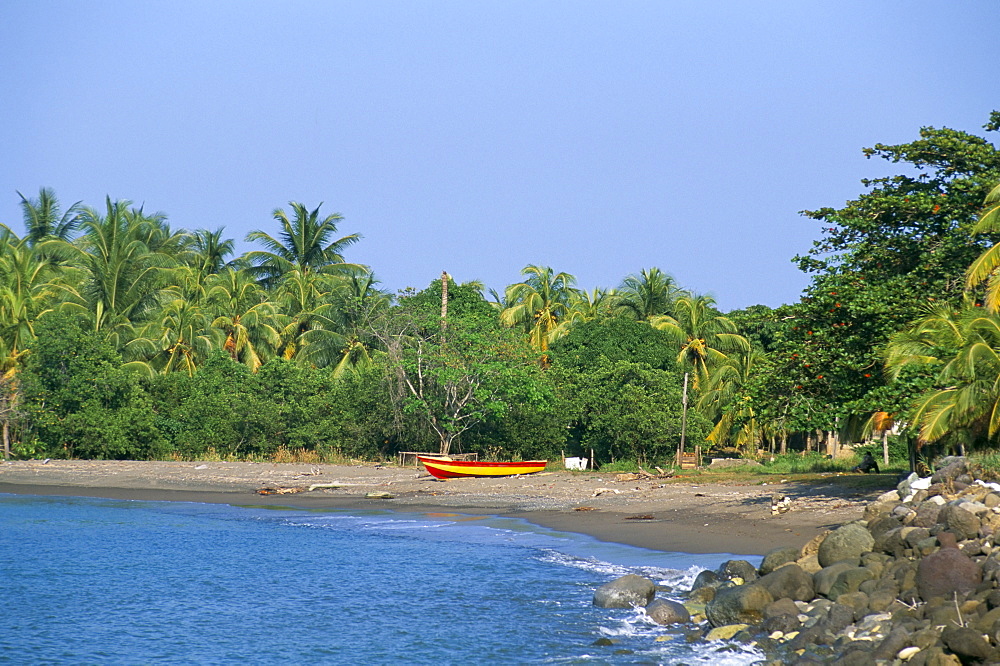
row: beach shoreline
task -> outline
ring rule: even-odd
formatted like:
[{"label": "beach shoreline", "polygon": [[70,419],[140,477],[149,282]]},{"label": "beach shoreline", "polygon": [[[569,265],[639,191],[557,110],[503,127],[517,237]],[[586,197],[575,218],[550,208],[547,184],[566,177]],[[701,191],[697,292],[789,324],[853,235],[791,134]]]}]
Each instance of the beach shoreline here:
[{"label": "beach shoreline", "polygon": [[[554,531],[582,533],[604,541],[669,552],[761,554],[780,546],[801,546],[818,533],[861,517],[865,504],[879,495],[880,491],[850,492],[833,483],[778,483],[770,484],[681,482],[655,479],[619,481],[613,473],[559,471],[495,479],[435,480],[420,468],[370,464],[340,465],[297,463],[104,461],[54,460],[45,461],[11,461],[0,464],[0,493],[55,496],[81,496],[128,500],[215,503],[235,505],[359,511],[381,510],[414,513],[484,515],[519,518]],[[779,515],[771,515],[771,496],[777,492],[791,498],[790,510]],[[258,494],[267,487],[273,494]]]}]

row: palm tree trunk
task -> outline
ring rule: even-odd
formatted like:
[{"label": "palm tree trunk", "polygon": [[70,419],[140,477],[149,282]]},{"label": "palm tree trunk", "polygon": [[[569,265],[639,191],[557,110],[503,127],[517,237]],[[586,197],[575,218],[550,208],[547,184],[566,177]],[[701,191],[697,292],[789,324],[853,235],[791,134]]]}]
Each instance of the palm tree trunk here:
[{"label": "palm tree trunk", "polygon": [[446,271],[443,271],[441,279],[442,289],[441,318],[442,344],[445,340],[445,334],[447,327],[448,290],[448,285],[449,277]]}]

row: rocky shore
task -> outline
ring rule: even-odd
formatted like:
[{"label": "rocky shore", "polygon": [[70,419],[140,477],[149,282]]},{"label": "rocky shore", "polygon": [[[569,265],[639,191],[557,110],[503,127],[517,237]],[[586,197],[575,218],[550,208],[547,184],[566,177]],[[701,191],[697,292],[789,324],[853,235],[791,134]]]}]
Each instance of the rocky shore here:
[{"label": "rocky shore", "polygon": [[652,581],[631,575],[598,588],[593,604],[603,607],[643,606],[653,621],[680,627],[688,641],[731,639],[758,647],[767,657],[765,664],[826,664],[835,662],[842,666],[885,664],[927,665],[1000,664],[1000,485],[982,480],[964,458],[947,458],[932,477],[921,479],[914,474],[867,506],[863,518],[814,537],[803,548],[779,547],[767,553],[758,569],[745,560],[729,560],[716,571],[701,571],[682,603],[657,598]]}]

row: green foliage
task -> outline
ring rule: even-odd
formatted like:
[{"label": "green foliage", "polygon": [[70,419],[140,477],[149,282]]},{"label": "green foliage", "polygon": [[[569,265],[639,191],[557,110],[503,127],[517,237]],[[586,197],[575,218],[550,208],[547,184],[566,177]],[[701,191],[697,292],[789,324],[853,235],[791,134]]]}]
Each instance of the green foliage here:
[{"label": "green foliage", "polygon": [[[888,447],[890,467],[900,468],[909,468],[909,443],[907,438],[893,435],[890,435],[888,439]],[[883,448],[881,440],[877,440],[865,445],[856,446],[854,449],[858,460],[866,453],[870,453],[877,462],[882,466],[883,456]]]},{"label": "green foliage", "polygon": [[677,347],[665,333],[651,327],[645,322],[635,321],[625,317],[612,317],[576,324],[567,335],[552,344],[549,350],[549,357],[554,365],[577,370],[594,366],[602,357],[611,361],[627,361],[646,364],[657,369],[674,371],[676,367]]},{"label": "green foliage", "polygon": [[[882,374],[880,352],[891,336],[925,313],[924,309],[938,302],[961,303],[966,266],[992,241],[986,237],[970,242],[970,234],[987,191],[1000,176],[1000,154],[986,139],[951,129],[922,128],[919,140],[902,145],[876,145],[864,154],[907,166],[901,175],[862,181],[869,190],[840,209],[824,208],[803,213],[822,224],[822,236],[808,253],[795,259],[801,269],[815,276],[799,304],[775,312],[759,335],[772,350],[775,382],[761,393],[772,398],[771,413],[787,412],[789,426],[795,429],[833,428],[837,417],[892,410],[922,389],[920,376],[900,377],[890,384]],[[773,330],[783,324],[784,332]]]},{"label": "green foliage", "polygon": [[36,439],[41,451],[50,457],[120,458],[147,459],[161,457],[167,452],[167,443],[157,429],[150,399],[136,376],[123,369],[120,356],[103,340],[94,333],[84,331],[75,319],[65,316],[51,316],[38,323],[38,334],[23,377],[24,405],[30,424],[28,439]]},{"label": "green foliage", "polygon": [[613,462],[606,462],[600,465],[598,471],[601,473],[633,473],[639,471],[639,464],[634,460],[628,459],[626,460],[617,460]]},{"label": "green foliage", "polygon": [[[643,461],[663,461],[675,454],[680,440],[681,426],[681,387],[677,374],[653,368],[646,364],[608,360],[602,357],[592,367],[582,370],[552,369],[557,389],[569,407],[566,414],[570,417],[567,449],[587,453],[592,447],[599,462],[627,459]],[[692,410],[688,419],[687,442],[703,441],[711,426]]]},{"label": "green foliage", "polygon": [[842,472],[848,471],[858,463],[860,459],[841,459],[833,460],[817,452],[810,452],[804,454],[794,453],[774,456],[772,460],[762,461],[761,472],[771,474],[792,474]]}]

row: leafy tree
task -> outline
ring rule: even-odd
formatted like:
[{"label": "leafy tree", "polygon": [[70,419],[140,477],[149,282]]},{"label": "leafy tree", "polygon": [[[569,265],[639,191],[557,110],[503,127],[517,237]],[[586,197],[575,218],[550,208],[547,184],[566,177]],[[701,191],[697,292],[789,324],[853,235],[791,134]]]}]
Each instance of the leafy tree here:
[{"label": "leafy tree", "polygon": [[919,393],[922,385],[916,376],[901,375],[889,385],[881,372],[880,348],[895,334],[923,315],[926,307],[942,302],[958,306],[963,298],[965,268],[992,242],[985,236],[969,242],[983,199],[1000,177],[1000,154],[987,140],[961,131],[924,127],[916,141],[897,145],[878,144],[864,151],[867,156],[906,166],[900,175],[861,181],[869,190],[840,209],[824,208],[804,213],[822,224],[822,236],[808,253],[795,259],[801,269],[813,275],[813,281],[785,319],[786,331],[780,376],[785,378],[784,393],[794,397],[791,418],[802,428],[834,428],[838,416],[840,424],[887,408]]},{"label": "leafy tree", "polygon": [[578,325],[564,337],[553,343],[549,351],[553,366],[561,366],[577,370],[595,367],[602,357],[610,361],[627,361],[647,364],[656,369],[675,370],[677,349],[672,339],[664,332],[625,317],[611,317],[585,322]]},{"label": "leafy tree", "polygon": [[135,376],[122,368],[121,357],[96,333],[84,330],[76,319],[63,315],[45,317],[38,324],[38,335],[23,376],[24,409],[29,422],[27,436],[36,438],[45,456],[58,457],[153,459],[165,454],[168,446],[155,424],[155,417],[149,397]]},{"label": "leafy tree", "polygon": [[214,351],[193,376],[182,373],[173,373],[156,377],[153,382],[158,427],[169,436],[173,448],[183,457],[197,459],[211,453],[224,457],[261,458],[273,453],[281,441],[279,434],[283,427],[274,401],[264,394],[257,374],[252,373],[246,366],[235,362],[224,351]]},{"label": "leafy tree", "polygon": [[[553,366],[554,381],[567,406],[565,413],[569,419],[570,449],[577,447],[584,452],[592,448],[598,461],[633,459],[640,461],[661,461],[673,455],[680,441],[681,425],[681,387],[675,372],[654,369],[650,365],[622,360],[613,361],[601,356],[593,366],[577,370]],[[707,422],[693,412],[688,423],[688,438],[703,440],[709,429]]]},{"label": "leafy tree", "polygon": [[[512,333],[498,326],[490,306],[478,295],[480,314],[472,298],[455,298],[460,303],[466,301],[467,315],[450,301],[447,322],[441,320],[439,303],[428,302],[428,293],[401,299],[401,304],[373,322],[372,333],[385,348],[395,392],[395,402],[404,412],[419,413],[438,438],[440,454],[447,454],[462,434],[488,417],[502,417],[509,413],[512,405],[540,400],[537,359]],[[440,298],[440,283],[429,292]]]}]

